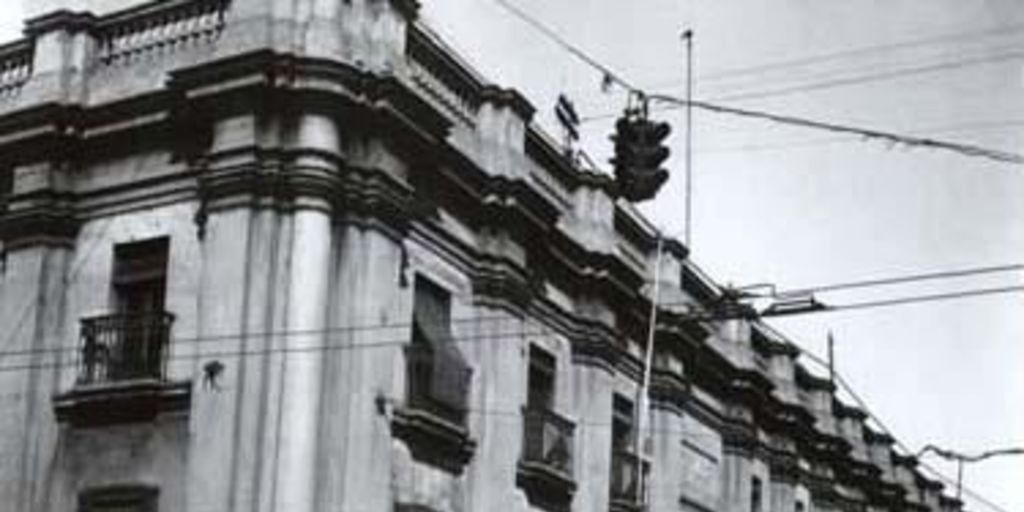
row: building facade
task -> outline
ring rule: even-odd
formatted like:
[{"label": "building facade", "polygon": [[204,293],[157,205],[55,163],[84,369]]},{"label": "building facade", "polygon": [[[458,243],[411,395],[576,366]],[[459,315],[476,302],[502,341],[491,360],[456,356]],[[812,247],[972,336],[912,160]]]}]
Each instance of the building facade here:
[{"label": "building facade", "polygon": [[666,240],[647,416],[637,423],[658,241],[655,229],[619,197],[610,177],[576,168],[531,121],[533,106],[516,91],[485,82],[418,19],[416,0],[111,0],[40,3],[20,39],[0,47],[0,507],[26,512],[107,511],[502,511],[955,512],[961,505],[915,469],[915,458],[893,451],[893,439],[867,426],[865,413],[836,399],[832,384],[801,366],[796,348],[751,317],[692,263],[680,243]]}]

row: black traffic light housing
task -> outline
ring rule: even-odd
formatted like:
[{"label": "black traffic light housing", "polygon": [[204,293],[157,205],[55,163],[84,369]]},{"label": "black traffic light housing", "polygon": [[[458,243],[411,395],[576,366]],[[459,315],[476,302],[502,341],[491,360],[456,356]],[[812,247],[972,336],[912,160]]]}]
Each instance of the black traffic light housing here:
[{"label": "black traffic light housing", "polygon": [[652,121],[643,116],[628,113],[616,122],[616,133],[611,137],[615,145],[615,156],[610,160],[614,167],[615,177],[621,195],[630,201],[637,202],[653,198],[668,178],[668,171],[660,167],[670,155],[670,149],[663,143],[672,130],[668,123]]}]

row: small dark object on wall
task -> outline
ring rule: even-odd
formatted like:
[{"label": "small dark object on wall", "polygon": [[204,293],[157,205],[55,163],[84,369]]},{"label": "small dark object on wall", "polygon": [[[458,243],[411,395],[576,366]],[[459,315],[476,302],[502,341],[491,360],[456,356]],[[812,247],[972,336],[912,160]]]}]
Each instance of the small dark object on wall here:
[{"label": "small dark object on wall", "polygon": [[220,391],[220,385],[218,380],[225,367],[224,364],[217,360],[215,360],[205,364],[203,368],[204,373],[203,380],[204,389],[208,389],[216,391]]}]

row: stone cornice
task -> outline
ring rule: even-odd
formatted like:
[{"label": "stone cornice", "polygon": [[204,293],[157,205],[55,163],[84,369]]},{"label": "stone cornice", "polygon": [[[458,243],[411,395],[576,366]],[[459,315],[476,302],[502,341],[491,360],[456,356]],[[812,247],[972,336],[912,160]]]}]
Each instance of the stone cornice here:
[{"label": "stone cornice", "polygon": [[896,441],[888,434],[879,432],[867,426],[863,429],[865,441],[870,444],[878,444],[893,445]]},{"label": "stone cornice", "polygon": [[833,399],[833,413],[836,418],[843,419],[850,418],[862,422],[868,418],[868,414],[861,409],[845,404],[837,399]]},{"label": "stone cornice", "polygon": [[801,388],[813,391],[827,391],[833,394],[836,389],[834,384],[827,379],[818,377],[813,375],[803,366],[799,364],[795,366],[795,377],[797,385]]},{"label": "stone cornice", "polygon": [[[69,246],[73,245],[79,226],[79,222],[71,206],[71,195],[47,191],[41,193],[18,196],[14,198],[15,205],[0,216],[0,239],[5,243],[3,248],[6,252],[23,246],[39,244]],[[32,203],[27,206],[19,206],[21,202]]]},{"label": "stone cornice", "polygon": [[95,25],[97,18],[93,13],[60,9],[25,21],[23,32],[30,38],[34,38],[42,34],[56,30],[64,30],[73,33],[92,29]]},{"label": "stone cornice", "polygon": [[515,89],[498,87],[492,84],[489,84],[482,87],[480,91],[480,98],[483,103],[490,103],[499,107],[506,107],[511,109],[526,123],[530,122],[536,110],[525,97]]}]

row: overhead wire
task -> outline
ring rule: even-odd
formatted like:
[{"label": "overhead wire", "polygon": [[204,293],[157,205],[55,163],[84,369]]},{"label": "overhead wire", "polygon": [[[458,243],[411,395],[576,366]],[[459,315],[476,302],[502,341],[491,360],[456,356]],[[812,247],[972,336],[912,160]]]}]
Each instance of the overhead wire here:
[{"label": "overhead wire", "polygon": [[[567,40],[555,31],[505,0],[492,0],[522,21],[540,32],[567,51],[603,74],[603,81],[618,83],[626,89],[650,100],[655,100],[677,105],[681,107],[689,106],[713,112],[750,118],[813,129],[842,133],[909,146],[951,151],[969,157],[978,157],[1016,165],[1024,165],[1024,156],[1009,152],[986,148],[979,146],[863,128],[785,115],[721,105],[701,100],[688,100],[664,94],[649,94],[635,87],[632,83],[613,71]],[[581,122],[598,119],[596,117],[585,118]]]},{"label": "overhead wire", "polygon": [[[721,105],[699,100],[688,102],[695,108],[713,112],[757,119],[778,123],[857,136],[867,139],[878,140],[893,144],[949,151],[970,157],[977,157],[999,162],[1017,165],[1024,165],[1024,156],[1016,153],[992,149],[980,146],[898,133],[814,120],[800,117]],[[669,103],[680,105],[687,103],[685,99],[662,95],[648,96]]]},{"label": "overhead wire", "polygon": [[[324,352],[338,350],[355,350],[405,345],[409,342],[407,335],[399,339],[392,339],[363,341],[358,344],[336,345],[326,343],[317,345],[276,347],[264,349],[229,351],[225,350],[175,354],[166,359],[194,360],[204,358],[242,357],[282,353]],[[529,338],[546,337],[562,337],[548,328],[530,331],[519,328],[506,333],[490,333],[483,335],[463,336],[453,337],[450,341],[458,343],[493,341],[504,339],[516,339],[524,341]],[[913,453],[895,437],[884,423],[872,412],[844,378],[836,373],[837,381],[845,390],[884,432],[896,439],[899,447],[908,453]],[[32,369],[57,369],[64,367],[80,365],[79,361],[68,361],[48,364],[34,364],[17,367],[0,367],[0,371],[10,371]],[[821,365],[827,364],[817,356],[797,345],[790,343],[811,361]],[[986,500],[989,507],[1001,512],[1007,512],[1002,507]],[[331,331],[326,329],[321,331],[301,331],[301,334],[325,334]],[[789,339],[769,325],[763,324],[783,339]],[[241,340],[252,336],[246,335],[236,335],[233,339]],[[517,323],[516,319],[503,317],[506,321]],[[215,336],[214,339],[225,340],[226,336]],[[935,474],[942,479],[947,478],[939,472]],[[980,502],[985,499],[979,495],[975,498]],[[973,494],[965,487],[965,493]]]},{"label": "overhead wire", "polygon": [[[752,66],[733,68],[713,72],[697,77],[702,81],[713,81],[731,77],[762,73],[766,71],[775,71],[825,62],[832,62],[849,58],[910,48],[914,48],[965,40],[991,37],[996,35],[1020,33],[1024,31],[1024,24],[1013,24],[994,27],[980,31],[971,31],[905,41],[866,46],[844,50],[777,61]],[[678,80],[660,85],[679,85]]]},{"label": "overhead wire", "polygon": [[[173,354],[168,356],[166,360],[196,360],[202,358],[244,357],[262,355],[313,352],[324,352],[338,350],[355,350],[404,345],[410,343],[407,335],[399,339],[361,341],[357,344],[336,345],[325,343],[317,345],[277,347],[260,349],[231,351],[227,350]],[[464,336],[452,337],[451,341],[457,343],[489,341],[504,339],[517,339],[523,341],[532,337],[556,337],[565,338],[548,327],[531,332],[519,327],[507,333],[489,333],[485,335]],[[32,369],[54,369],[81,365],[79,360],[44,364],[36,363],[20,366],[0,366],[0,372],[9,371],[22,371]],[[882,430],[897,439],[891,432],[869,409],[843,377],[837,374],[837,381],[857,402]],[[252,337],[262,337],[243,334],[229,338],[225,335],[211,336],[215,340],[235,339],[242,340]],[[1000,512],[1007,512],[1003,508],[978,495],[977,500]],[[820,358],[796,345],[791,343],[803,354],[813,361],[822,364]],[[305,335],[316,335],[330,333],[331,329],[299,331]],[[930,468],[941,479],[947,479],[944,475]],[[517,319],[502,317],[506,321],[517,323]],[[905,452],[912,453],[900,442],[900,446]],[[1024,291],[1024,286],[1014,288],[1019,291]],[[975,495],[965,487],[963,491]],[[787,338],[776,330],[777,335]],[[203,339],[196,336],[193,340]],[[525,323],[519,319],[520,324]]]},{"label": "overhead wire", "polygon": [[900,276],[838,282],[780,291],[773,291],[774,296],[796,295],[819,292],[824,292],[903,284],[925,281],[966,277],[991,274],[1024,271],[1024,264],[1010,264],[958,269],[954,270],[919,273]]},{"label": "overhead wire", "polygon": [[895,79],[922,74],[979,65],[1024,59],[1024,52],[1016,51],[968,59],[948,61],[925,65],[858,75],[846,76],[767,90],[742,92],[711,97],[709,101],[740,101],[789,95],[797,93],[808,92]]},{"label": "overhead wire", "polygon": [[[803,77],[787,77],[793,85],[765,88],[748,89],[740,85],[726,88],[735,90],[709,96],[708,101],[739,101],[789,95],[802,92],[810,92],[897,79],[913,76],[988,64],[1024,59],[1024,53],[1012,48],[996,48],[1000,53],[989,53],[971,52],[954,59],[946,59],[924,64],[918,62],[910,66],[897,66],[879,71],[879,65],[851,70],[846,68],[840,73],[831,72]],[[584,117],[582,122],[587,122],[607,118],[610,114],[598,114]],[[647,88],[667,94],[666,87],[654,85]],[[667,111],[680,108],[676,106],[661,106],[655,111]],[[759,86],[764,84],[764,80],[757,82]],[[712,86],[712,89],[722,88]]]},{"label": "overhead wire", "polygon": [[[1007,264],[945,271],[921,273],[892,277],[840,282],[771,292],[770,296],[777,298],[804,294],[894,285],[1020,271],[1024,270],[1024,264]],[[204,343],[235,340],[241,338],[290,337],[333,333],[383,331],[411,328],[413,324],[409,322],[382,323],[336,326],[316,329],[255,331],[246,333],[227,333],[180,337],[175,337],[172,343]],[[889,299],[828,305],[821,313],[889,306],[1012,293],[1024,291],[1024,286],[1004,286],[998,287],[971,289],[933,294],[921,294]],[[76,344],[0,351],[0,358],[76,351],[82,348]],[[489,322],[522,322],[523,320],[501,315],[477,316],[452,319],[451,324],[455,326],[466,324],[485,324]],[[661,306],[670,307],[693,305],[691,301],[662,302]],[[714,321],[720,319],[713,313],[693,317],[698,321]],[[739,290],[753,287],[743,286]]]},{"label": "overhead wire", "polygon": [[[1008,24],[975,31],[967,31],[895,42],[851,48],[830,52],[774,61],[762,64],[725,69],[702,74],[697,77],[702,83],[715,82],[733,78],[804,67],[814,64],[828,63],[881,53],[890,54],[895,51],[980,39],[1024,33],[1024,24]],[[678,79],[651,84],[642,87],[651,90],[658,90],[684,85]]]},{"label": "overhead wire", "polygon": [[[846,136],[834,136],[809,139],[782,141],[776,143],[756,144],[746,144],[715,146],[708,147],[695,151],[699,154],[708,154],[738,152],[769,151],[796,148],[814,147],[823,145],[852,142],[856,140]],[[924,134],[953,133],[969,129],[973,131],[986,131],[1020,127],[1024,126],[1024,120],[1005,120],[984,122],[962,123],[912,129],[911,133]]]},{"label": "overhead wire", "polygon": [[607,66],[593,58],[581,49],[565,39],[555,31],[506,0],[492,0],[498,5],[520,20],[546,36],[561,47],[593,68],[603,73],[603,78],[616,83],[631,91],[640,91],[637,87]]},{"label": "overhead wire", "polygon": [[[950,300],[1024,292],[1024,285],[965,290],[945,293],[927,294],[901,297],[890,299],[873,300],[836,304],[837,305],[823,304],[821,308],[799,312],[800,315],[819,314],[878,308]],[[775,316],[790,316],[784,313],[776,314],[762,312],[760,316],[765,318]]]}]

